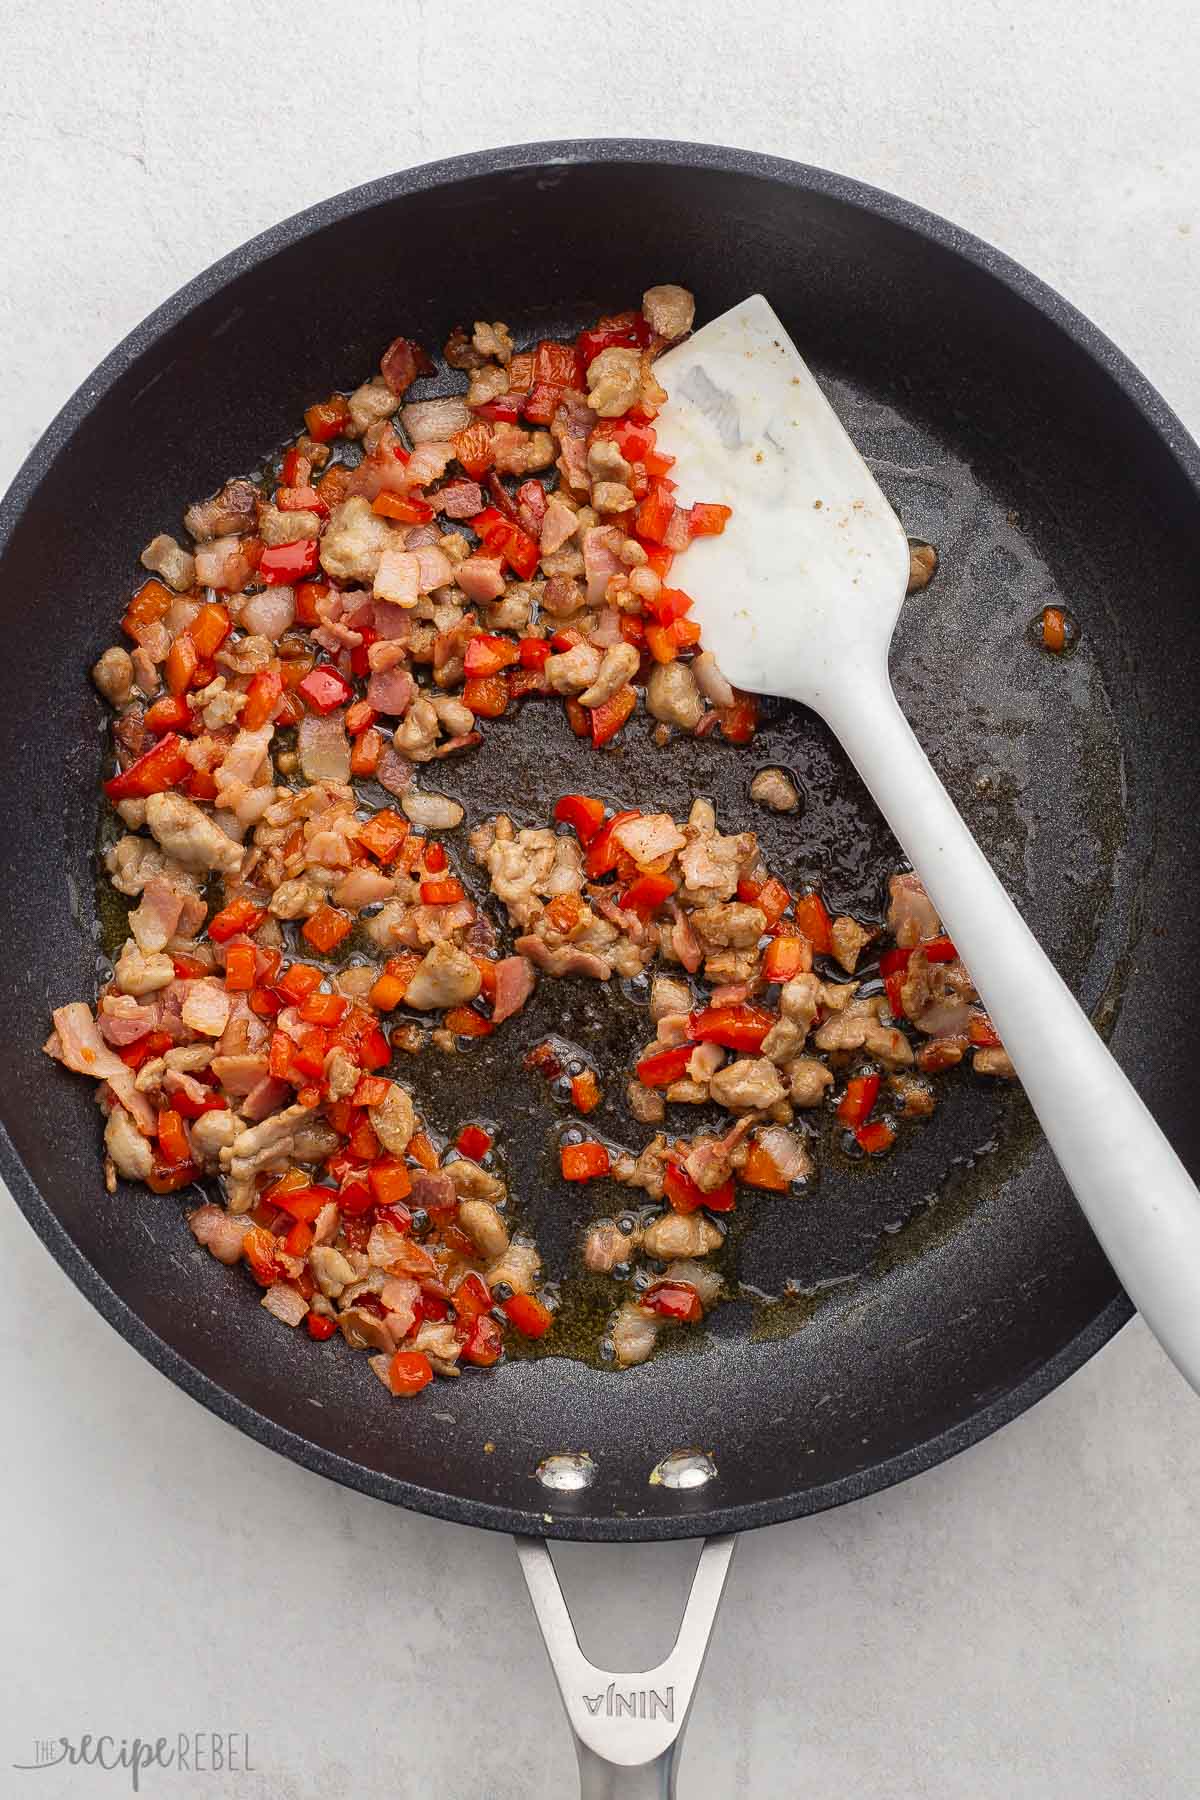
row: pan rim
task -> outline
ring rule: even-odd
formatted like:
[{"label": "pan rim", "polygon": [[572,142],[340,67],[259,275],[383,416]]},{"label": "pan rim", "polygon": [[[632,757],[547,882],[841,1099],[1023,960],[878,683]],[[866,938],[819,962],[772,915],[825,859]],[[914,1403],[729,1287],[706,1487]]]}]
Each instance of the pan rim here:
[{"label": "pan rim", "polygon": [[[936,244],[1023,300],[1063,333],[1117,387],[1172,456],[1200,500],[1200,449],[1162,396],[1103,332],[1047,284],[985,241],[899,196],[833,172],[753,151],[675,140],[609,138],[553,140],[478,151],[396,172],[323,200],[265,230],[185,283],[123,338],[59,410],[22,463],[0,502],[0,559],[31,496],[61,450],[93,409],[140,358],[192,311],[218,294],[234,279],[326,225],[405,196],[489,175],[540,167],[635,164],[711,170],[799,188],[869,214]],[[527,1510],[431,1490],[350,1461],[283,1426],[224,1389],[155,1333],[84,1257],[32,1179],[0,1123],[0,1171],[28,1222],[75,1285],[136,1350],[186,1393],[260,1443],[341,1484],[420,1513],[494,1530],[600,1542],[665,1540],[756,1528],[815,1513],[875,1493],[943,1462],[1013,1420],[1078,1370],[1132,1317],[1132,1305],[1120,1289],[1084,1329],[1018,1384],[967,1419],[868,1468],[807,1491],[675,1516],[548,1514],[533,1499]]]}]

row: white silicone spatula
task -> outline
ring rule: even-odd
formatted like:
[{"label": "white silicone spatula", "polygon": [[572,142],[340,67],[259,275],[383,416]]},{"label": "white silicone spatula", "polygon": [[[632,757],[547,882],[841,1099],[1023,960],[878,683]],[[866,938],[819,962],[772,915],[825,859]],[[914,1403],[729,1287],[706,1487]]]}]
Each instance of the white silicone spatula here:
[{"label": "white silicone spatula", "polygon": [[722,536],[697,541],[687,559],[686,585],[707,647],[728,679],[745,690],[794,698],[818,712],[837,735],[923,880],[1005,1045],[1068,1181],[1127,1292],[1187,1380],[1200,1390],[1200,1195],[1167,1140],[1023,921],[942,786],[895,700],[888,673],[888,646],[904,598],[909,568],[909,546],[899,522],[774,312],[755,295],[661,357],[655,368],[670,398],[657,423],[659,448],[678,457],[679,502],[718,501],[735,509]]}]

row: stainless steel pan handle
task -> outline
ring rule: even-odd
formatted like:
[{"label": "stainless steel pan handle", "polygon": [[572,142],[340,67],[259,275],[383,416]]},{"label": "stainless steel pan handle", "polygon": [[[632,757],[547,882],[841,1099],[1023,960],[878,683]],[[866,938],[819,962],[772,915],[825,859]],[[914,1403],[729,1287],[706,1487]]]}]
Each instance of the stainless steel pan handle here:
[{"label": "stainless steel pan handle", "polygon": [[725,1535],[704,1541],[676,1640],[668,1656],[654,1669],[638,1672],[601,1671],[583,1655],[546,1541],[536,1537],[516,1537],[516,1549],[574,1738],[579,1765],[581,1800],[669,1800],[676,1794],[676,1768],[682,1738],[731,1565],[737,1538]]}]

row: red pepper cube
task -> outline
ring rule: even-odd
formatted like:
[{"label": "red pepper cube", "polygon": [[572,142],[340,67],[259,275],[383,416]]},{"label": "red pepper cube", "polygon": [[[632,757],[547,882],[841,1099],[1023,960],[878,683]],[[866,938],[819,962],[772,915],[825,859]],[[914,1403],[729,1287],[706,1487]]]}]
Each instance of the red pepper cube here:
[{"label": "red pepper cube", "polygon": [[303,926],[302,933],[319,953],[326,954],[337,946],[353,929],[353,920],[346,914],[326,904],[322,904]]},{"label": "red pepper cube", "polygon": [[290,543],[268,547],[263,550],[258,567],[258,575],[266,585],[291,585],[317,573],[320,567],[319,539],[297,539]]},{"label": "red pepper cube", "polygon": [[326,663],[315,665],[298,685],[296,690],[310,708],[321,716],[327,715],[348,701],[353,695],[353,685],[334,665]]}]

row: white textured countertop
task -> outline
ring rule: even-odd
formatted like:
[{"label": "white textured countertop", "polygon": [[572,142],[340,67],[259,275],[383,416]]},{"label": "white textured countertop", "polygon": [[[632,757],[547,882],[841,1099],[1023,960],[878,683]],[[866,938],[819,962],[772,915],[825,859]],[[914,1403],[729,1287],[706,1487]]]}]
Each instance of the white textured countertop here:
[{"label": "white textured countertop", "polygon": [[[1190,7],[1168,0],[1153,12],[1084,0],[1071,7],[850,0],[835,9],[746,4],[739,32],[717,0],[610,1],[600,21],[544,0],[493,10],[352,1],[322,9],[214,0],[46,0],[8,16],[0,71],[4,254],[0,277],[0,481],[6,480],[58,406],[116,340],[185,279],[278,217],[398,166],[518,138],[631,134],[724,140],[821,164],[895,190],[989,238],[1063,291],[1129,352],[1195,431],[1200,430],[1195,314],[1200,278],[1200,144],[1194,120],[1200,49]],[[542,1800],[575,1792],[570,1742],[508,1540],[398,1513],[301,1471],[215,1420],[151,1369],[82,1301],[10,1205],[1,1208],[4,1477],[0,1634],[0,1795],[43,1800],[129,1792],[127,1775],[78,1768],[19,1773],[43,1736],[247,1733],[251,1772],[144,1774],[142,1793],[236,1800],[343,1800],[347,1795]],[[822,1518],[757,1534],[742,1545],[684,1756],[683,1800],[851,1791],[860,1800],[1181,1800],[1200,1791],[1200,1410],[1136,1322],[1064,1388],[998,1436],[912,1484]],[[664,1649],[691,1549],[569,1549],[561,1558],[594,1655]]]}]

